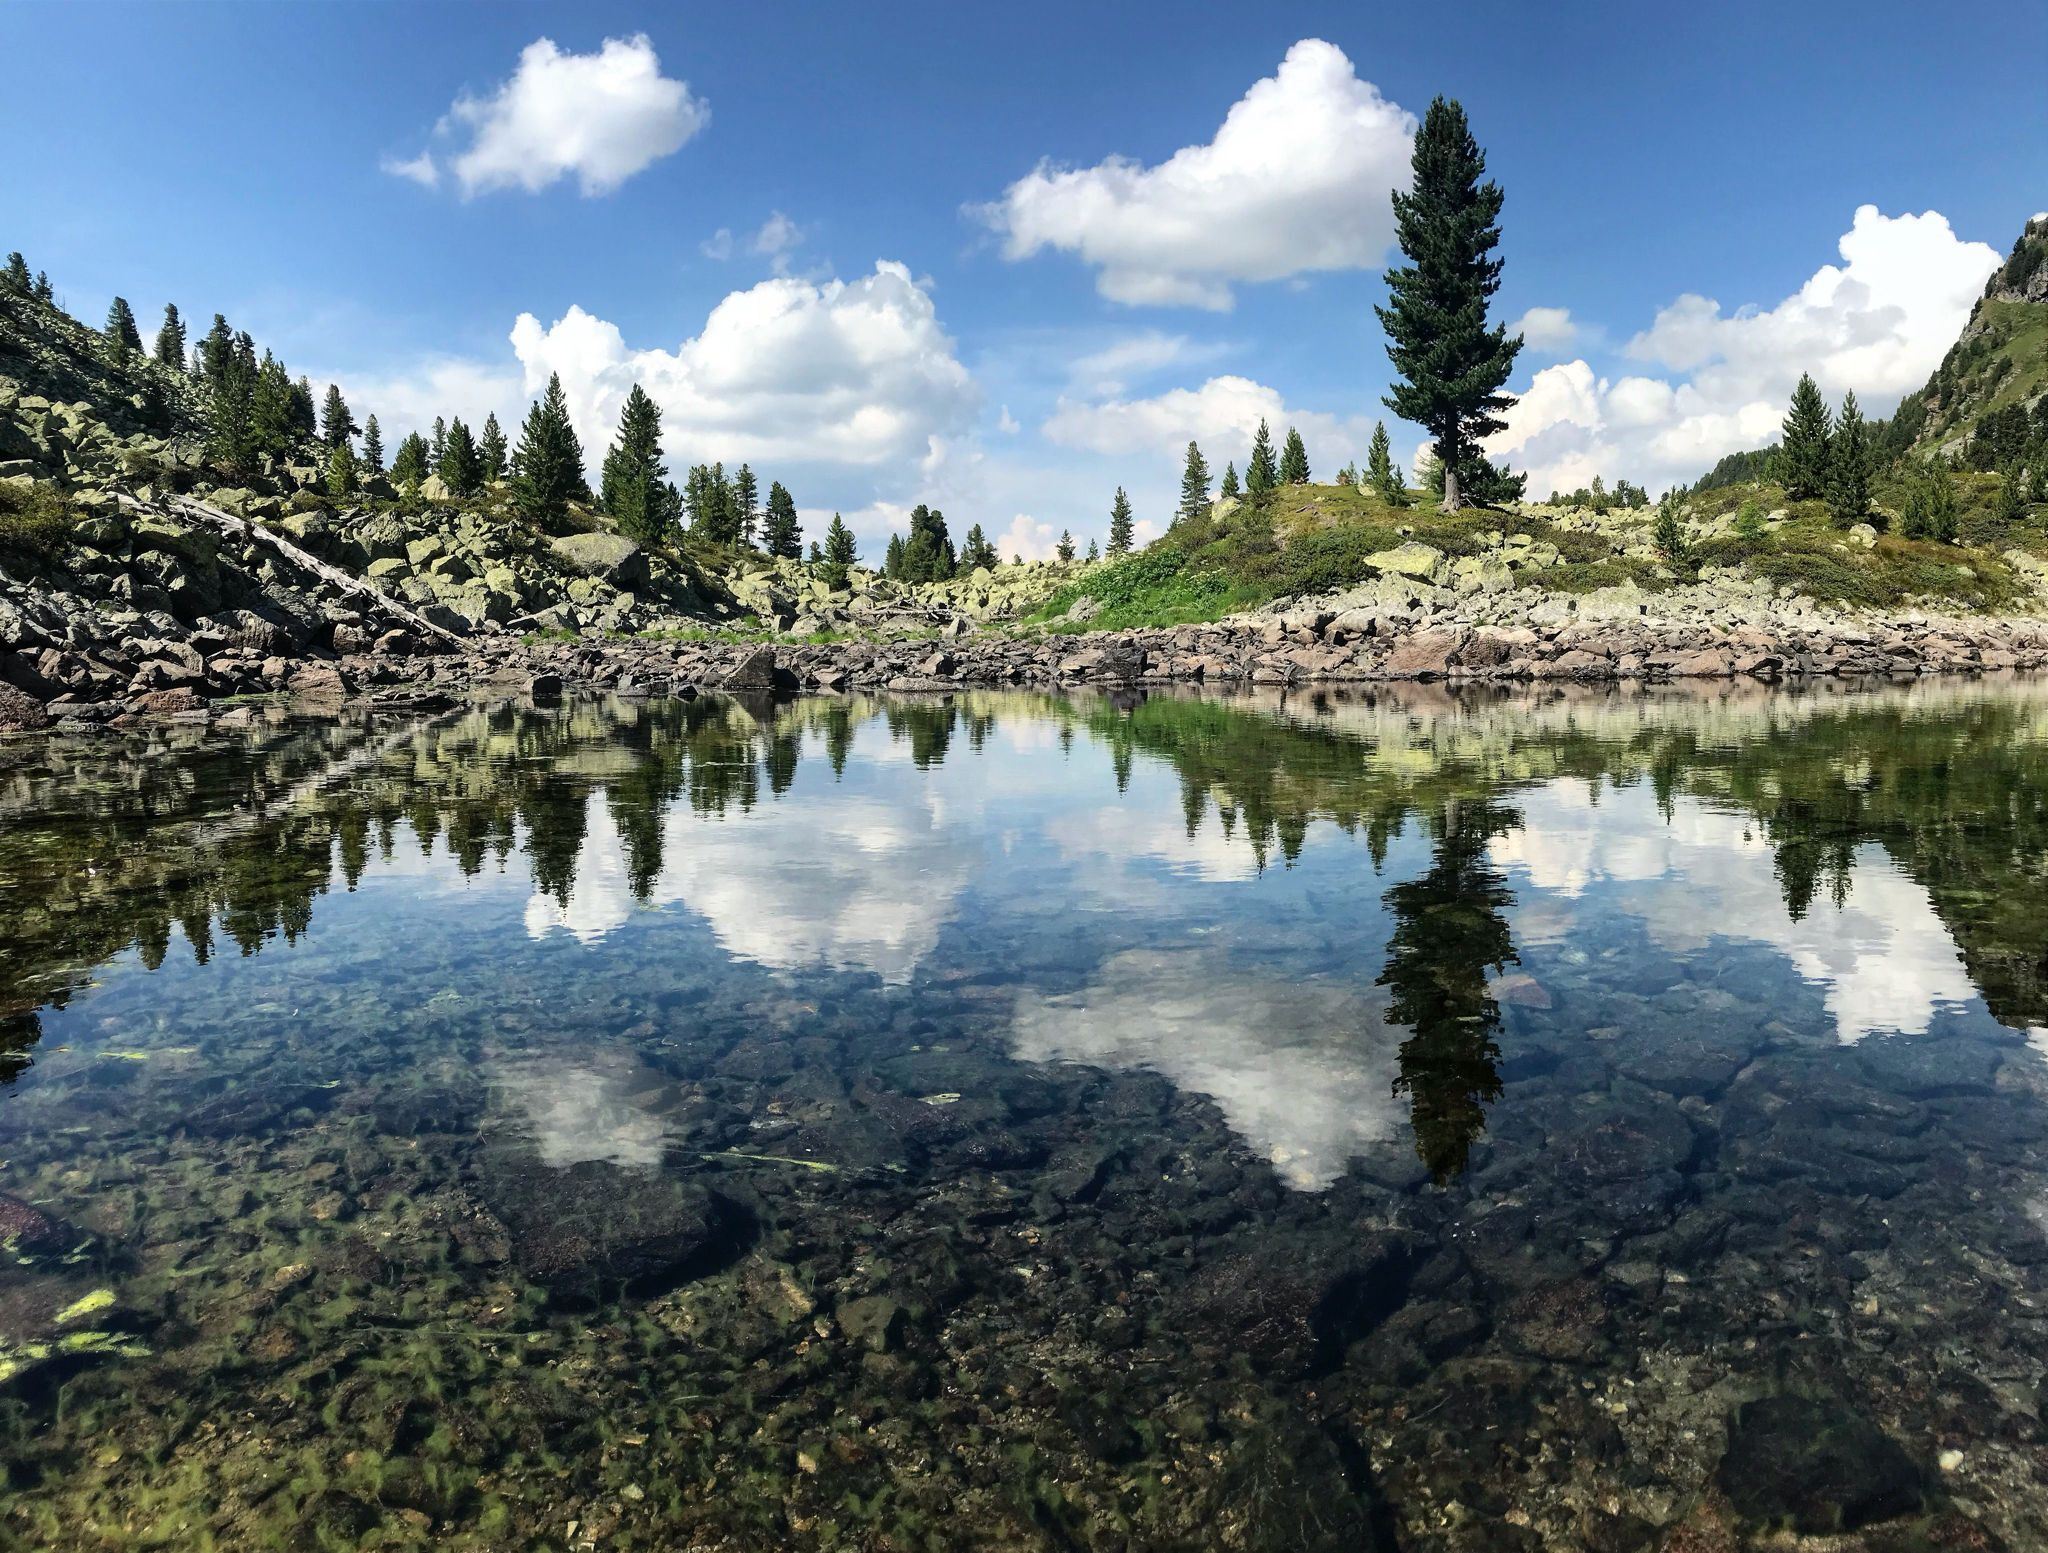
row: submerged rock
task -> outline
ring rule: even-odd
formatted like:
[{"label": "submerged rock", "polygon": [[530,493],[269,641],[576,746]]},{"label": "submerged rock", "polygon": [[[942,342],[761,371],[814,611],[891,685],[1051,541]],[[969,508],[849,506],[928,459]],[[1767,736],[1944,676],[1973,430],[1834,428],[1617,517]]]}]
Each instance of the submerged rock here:
[{"label": "submerged rock", "polygon": [[1738,1412],[1720,1470],[1720,1483],[1739,1512],[1753,1522],[1772,1527],[1788,1524],[1796,1531],[1809,1534],[1844,1531],[1920,1509],[1924,1497],[1923,1470],[1882,1430],[1838,1401],[1783,1395],[1746,1403]]}]

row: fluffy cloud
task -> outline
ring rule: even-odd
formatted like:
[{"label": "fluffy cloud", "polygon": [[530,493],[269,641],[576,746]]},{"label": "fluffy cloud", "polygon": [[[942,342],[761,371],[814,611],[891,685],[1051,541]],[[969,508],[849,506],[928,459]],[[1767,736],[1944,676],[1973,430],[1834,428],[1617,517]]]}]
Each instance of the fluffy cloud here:
[{"label": "fluffy cloud", "polygon": [[545,36],[524,48],[514,75],[486,97],[459,96],[436,130],[437,137],[468,140],[435,156],[430,149],[409,160],[385,160],[385,170],[431,187],[438,185],[444,164],[466,196],[503,187],[536,192],[573,173],[585,197],[608,193],[655,161],[676,151],[709,122],[709,107],[683,81],[666,78],[647,36],[606,39],[596,54],[567,54]]},{"label": "fluffy cloud", "polygon": [[1185,335],[1146,331],[1123,337],[1072,362],[1070,378],[1077,390],[1098,396],[1123,393],[1131,381],[1173,368],[1211,360],[1226,353],[1229,347],[1214,343],[1197,343]]},{"label": "fluffy cloud", "polygon": [[1317,469],[1332,469],[1362,454],[1371,436],[1371,421],[1288,408],[1278,390],[1239,375],[1209,377],[1198,389],[1175,389],[1147,398],[1088,401],[1062,397],[1043,427],[1046,438],[1060,445],[1105,454],[1151,453],[1175,458],[1191,438],[1202,444],[1213,466],[1234,459],[1241,463],[1262,418],[1278,443],[1289,425],[1301,431]]},{"label": "fluffy cloud", "polygon": [[616,326],[574,306],[550,327],[523,313],[510,334],[531,395],[559,372],[575,424],[588,449],[605,445],[629,389],[637,382],[661,405],[671,461],[775,461],[860,467],[916,466],[934,457],[934,444],[969,429],[978,410],[979,392],[938,320],[931,296],[900,262],[879,261],[871,274],[849,281],[775,277],[728,296],[711,311],[701,331],[674,351],[630,349]]},{"label": "fluffy cloud", "polygon": [[1117,156],[1085,169],[1042,164],[975,213],[1003,238],[1005,256],[1016,261],[1050,248],[1074,253],[1098,269],[1097,288],[1108,299],[1132,305],[1188,305],[1221,311],[1232,306],[1232,283],[1277,280],[1310,272],[1374,267],[1394,237],[1389,190],[1407,185],[1415,118],[1358,77],[1345,53],[1330,43],[1308,38],[1292,46],[1274,76],[1260,80],[1233,106],[1211,142],[1183,148],[1155,167]]},{"label": "fluffy cloud", "polygon": [[1531,307],[1510,328],[1508,333],[1521,335],[1530,349],[1545,352],[1569,348],[1576,341],[1579,331],[1568,309],[1553,307]]},{"label": "fluffy cloud", "polygon": [[497,366],[463,358],[432,358],[416,364],[410,371],[378,377],[317,373],[316,380],[337,382],[358,421],[373,413],[379,418],[380,432],[388,458],[405,432],[428,429],[436,417],[459,417],[478,430],[487,416],[496,413],[508,437],[515,436],[528,400],[520,372],[511,365]]},{"label": "fluffy cloud", "polygon": [[1839,243],[1842,263],[1824,265],[1796,292],[1770,308],[1742,307],[1729,314],[1713,299],[1689,294],[1675,300],[1625,346],[1626,356],[1675,375],[1600,377],[1581,359],[1538,370],[1489,449],[1530,471],[1532,495],[1576,487],[1596,473],[1640,480],[1654,489],[1695,478],[1725,454],[1775,440],[1786,402],[1801,371],[1810,372],[1831,397],[1854,390],[1869,414],[1887,414],[1901,395],[1923,382],[1956,337],[1999,254],[1985,244],[1961,241],[1938,212],[1890,217],[1864,204]]},{"label": "fluffy cloud", "polygon": [[803,243],[805,233],[797,224],[781,212],[777,211],[771,214],[750,242],[750,249],[755,254],[769,257],[779,264],[785,260],[787,255]]},{"label": "fluffy cloud", "polygon": [[1061,533],[1054,525],[1020,513],[1015,516],[1005,531],[995,536],[992,542],[999,557],[1006,562],[1018,555],[1028,561],[1052,559]]}]

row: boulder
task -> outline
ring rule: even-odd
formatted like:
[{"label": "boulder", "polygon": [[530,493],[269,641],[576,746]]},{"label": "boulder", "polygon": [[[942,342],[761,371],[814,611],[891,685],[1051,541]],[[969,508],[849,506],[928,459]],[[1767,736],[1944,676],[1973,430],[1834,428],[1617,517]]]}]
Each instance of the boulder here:
[{"label": "boulder", "polygon": [[753,651],[728,673],[722,682],[722,688],[737,693],[772,693],[778,685],[778,666],[775,652],[772,648],[764,646]]},{"label": "boulder", "polygon": [[1852,1531],[1871,1522],[1915,1512],[1923,1505],[1925,1474],[1904,1449],[1876,1426],[1841,1403],[1805,1396],[1779,1395],[1748,1402],[1737,1412],[1719,1474],[1721,1485],[1738,1512],[1755,1525],[1775,1529],[1789,1522],[1793,1530],[1810,1535]]},{"label": "boulder", "polygon": [[1443,552],[1415,541],[1409,541],[1392,549],[1373,553],[1364,558],[1364,564],[1383,574],[1395,574],[1434,584],[1444,583],[1450,576],[1449,562]]},{"label": "boulder", "polygon": [[0,681],[0,732],[32,731],[47,727],[50,719],[41,702],[11,684]]},{"label": "boulder", "polygon": [[624,536],[606,531],[563,536],[550,541],[550,549],[560,563],[580,576],[605,581],[618,588],[640,589],[650,581],[647,557],[640,545]]}]

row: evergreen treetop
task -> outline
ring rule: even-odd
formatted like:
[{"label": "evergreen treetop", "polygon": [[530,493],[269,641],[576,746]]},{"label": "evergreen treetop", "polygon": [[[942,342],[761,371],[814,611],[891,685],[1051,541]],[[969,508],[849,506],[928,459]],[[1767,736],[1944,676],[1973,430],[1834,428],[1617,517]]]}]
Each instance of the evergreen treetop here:
[{"label": "evergreen treetop", "polygon": [[381,429],[376,416],[372,413],[364,423],[362,459],[364,465],[372,475],[381,474],[384,466],[384,456]]},{"label": "evergreen treetop", "polygon": [[[613,442],[601,466],[600,504],[624,536],[644,542],[661,542],[670,538],[682,515],[671,506],[669,477],[661,452],[661,415],[657,403],[636,383],[629,392]],[[479,456],[479,479],[483,460]]]},{"label": "evergreen treetop", "polygon": [[1218,488],[1218,499],[1232,499],[1241,496],[1241,489],[1234,462],[1229,460]]},{"label": "evergreen treetop", "polygon": [[321,413],[321,438],[329,448],[345,444],[359,428],[355,422],[337,385],[329,384]]},{"label": "evergreen treetop", "polygon": [[859,559],[855,537],[839,513],[835,511],[827,530],[822,553],[822,572],[829,584],[835,587],[843,587],[851,570]]},{"label": "evergreen treetop", "polygon": [[493,411],[487,417],[478,444],[484,479],[490,483],[495,483],[505,478],[508,466],[508,450],[504,433]]},{"label": "evergreen treetop", "polygon": [[481,486],[481,463],[472,434],[464,422],[457,416],[450,425],[438,473],[453,496],[463,498],[473,496]]},{"label": "evergreen treetop", "polygon": [[765,509],[763,546],[771,556],[795,560],[802,555],[802,540],[798,513],[791,494],[779,481],[771,482]]},{"label": "evergreen treetop", "polygon": [[1268,424],[1263,417],[1259,423],[1248,464],[1244,482],[1246,494],[1255,499],[1265,495],[1275,488],[1279,478],[1277,462],[1272,445]]},{"label": "evergreen treetop", "polygon": [[163,321],[156,336],[153,353],[159,364],[182,371],[186,363],[186,329],[175,305],[167,304]]},{"label": "evergreen treetop", "polygon": [[1847,528],[1863,520],[1869,511],[1872,462],[1869,432],[1853,392],[1846,393],[1828,450],[1828,478],[1827,495],[1831,518],[1836,527]]},{"label": "evergreen treetop", "polygon": [[116,363],[142,351],[142,343],[137,324],[126,298],[117,296],[112,299],[103,332],[108,354]]}]

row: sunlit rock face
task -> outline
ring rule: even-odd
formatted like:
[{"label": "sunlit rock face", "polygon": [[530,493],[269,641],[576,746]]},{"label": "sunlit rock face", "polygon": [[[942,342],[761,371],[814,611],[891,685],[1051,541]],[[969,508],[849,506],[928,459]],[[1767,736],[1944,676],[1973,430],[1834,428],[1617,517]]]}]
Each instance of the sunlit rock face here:
[{"label": "sunlit rock face", "polygon": [[1935,911],[1927,892],[1875,844],[1856,845],[1843,874],[1823,881],[1799,916],[1792,914],[1772,847],[1756,820],[1691,798],[1677,798],[1665,813],[1647,783],[1595,793],[1583,783],[1556,782],[1518,796],[1523,825],[1494,841],[1490,853],[1523,900],[1515,921],[1548,939],[1565,940],[1579,912],[1622,912],[1641,919],[1660,943],[1679,954],[1700,952],[1716,937],[1761,942],[1781,952],[1822,994],[1844,1044],[1878,1033],[1925,1034],[1942,1007],[1969,1004],[1977,997],[1954,939]]},{"label": "sunlit rock face", "polygon": [[1215,955],[1197,951],[1154,952],[1136,949],[1107,960],[1098,979],[1079,992],[1046,997],[1027,988],[1018,997],[1011,1046],[1018,1057],[1033,1061],[1065,1061],[1157,1071],[1185,1091],[1213,1098],[1232,1129],[1292,1186],[1312,1192],[1328,1187],[1356,1154],[1396,1137],[1406,1112],[1394,1096],[1399,1032],[1384,1022],[1385,996],[1377,989],[1330,981],[1286,981],[1267,974],[1237,973]]}]

